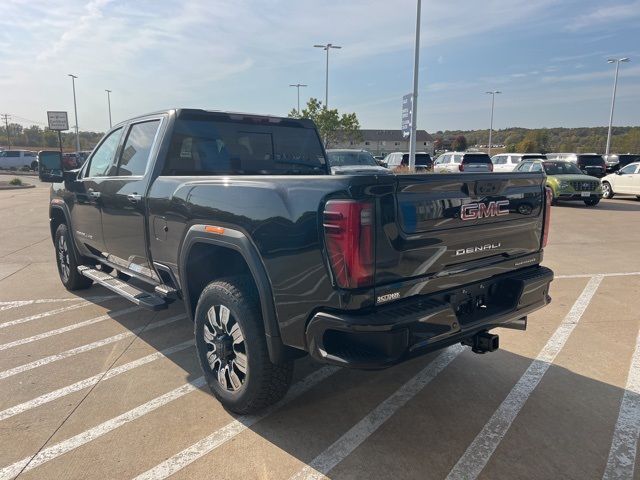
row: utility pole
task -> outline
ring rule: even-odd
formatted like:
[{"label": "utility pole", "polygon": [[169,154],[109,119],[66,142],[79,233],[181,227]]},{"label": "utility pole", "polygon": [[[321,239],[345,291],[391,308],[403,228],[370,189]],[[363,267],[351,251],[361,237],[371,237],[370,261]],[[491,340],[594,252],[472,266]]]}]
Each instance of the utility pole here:
[{"label": "utility pole", "polygon": [[309,85],[303,84],[298,83],[296,84],[291,84],[288,86],[292,87],[296,87],[297,89],[297,112],[299,116],[300,114],[300,87],[306,87]]},{"label": "utility pole", "polygon": [[503,92],[499,91],[495,90],[496,91],[488,91],[484,93],[489,94],[492,96],[491,106],[490,125],[489,136],[488,153],[489,157],[491,155],[492,139],[493,120],[494,114],[494,106],[495,96],[496,94],[500,94]]},{"label": "utility pole", "polygon": [[619,68],[620,63],[625,63],[631,61],[628,57],[616,59],[611,58],[606,61],[609,63],[614,63],[616,64],[613,90],[609,121],[608,132],[605,155],[608,156],[610,152],[610,148],[612,129],[612,124],[615,104],[615,100],[617,87]]},{"label": "utility pole", "polygon": [[3,114],[2,116],[4,120],[5,124],[7,140],[8,146],[10,150],[11,148],[11,141],[9,128],[8,121],[10,116],[7,114]]},{"label": "utility pole", "polygon": [[325,50],[326,54],[326,61],[325,84],[325,109],[329,110],[328,109],[328,102],[329,68],[329,49],[341,49],[341,46],[334,45],[330,43],[325,44],[327,45],[314,45],[315,48],[321,48]]},{"label": "utility pole", "polygon": [[109,127],[111,130],[112,126],[111,107],[110,104],[110,93],[113,91],[106,89],[105,90],[107,93],[108,106],[109,120]]},{"label": "utility pole", "polygon": [[409,166],[409,171],[415,171],[415,165],[416,142],[417,124],[417,111],[418,89],[419,61],[420,32],[421,18],[421,0],[417,0],[416,28],[415,39],[414,61],[413,84],[413,89],[411,109],[411,124],[410,143]]},{"label": "utility pole", "polygon": [[72,79],[73,94],[74,104],[75,120],[76,142],[76,152],[80,152],[80,145],[79,132],[77,112],[76,94],[75,89],[75,79],[79,77],[72,74],[68,74]]}]

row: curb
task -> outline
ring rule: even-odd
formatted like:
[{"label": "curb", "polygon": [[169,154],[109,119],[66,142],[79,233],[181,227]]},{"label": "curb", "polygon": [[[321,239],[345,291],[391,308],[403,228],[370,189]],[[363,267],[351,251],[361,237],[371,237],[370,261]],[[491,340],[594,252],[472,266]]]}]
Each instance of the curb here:
[{"label": "curb", "polygon": [[31,184],[26,184],[24,185],[6,185],[4,186],[0,185],[0,191],[5,190],[17,190],[22,189],[35,188],[35,185]]}]

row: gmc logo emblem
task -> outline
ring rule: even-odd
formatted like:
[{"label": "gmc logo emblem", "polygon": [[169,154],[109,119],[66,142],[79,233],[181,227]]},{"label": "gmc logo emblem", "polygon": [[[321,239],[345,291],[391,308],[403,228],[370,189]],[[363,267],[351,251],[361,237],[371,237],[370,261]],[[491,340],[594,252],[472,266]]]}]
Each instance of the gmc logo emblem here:
[{"label": "gmc logo emblem", "polygon": [[501,201],[492,201],[487,204],[483,203],[472,203],[461,206],[461,220],[472,220],[491,217],[507,215],[509,214],[509,200],[503,200]]}]

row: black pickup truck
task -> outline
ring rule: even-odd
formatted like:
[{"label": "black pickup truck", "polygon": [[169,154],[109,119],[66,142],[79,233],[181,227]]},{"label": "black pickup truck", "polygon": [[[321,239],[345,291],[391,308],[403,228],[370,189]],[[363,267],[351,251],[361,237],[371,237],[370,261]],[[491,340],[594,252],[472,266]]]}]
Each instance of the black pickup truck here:
[{"label": "black pickup truck", "polygon": [[480,354],[498,348],[498,337],[488,332],[496,326],[525,329],[527,315],[550,302],[548,291],[554,272],[540,265],[549,229],[550,199],[542,173],[504,173],[399,175],[381,174],[331,175],[324,148],[312,121],[179,108],[143,116],[118,124],[107,133],[80,169],[65,172],[54,156],[40,164],[40,179],[51,182],[50,223],[60,277],[66,289],[77,290],[97,283],[146,308],[159,309],[180,298],[195,325],[197,353],[210,389],[229,410],[242,413],[253,412],[281,398],[290,384],[294,359],[306,352],[321,362],[364,369],[388,367],[419,354],[461,342]]}]

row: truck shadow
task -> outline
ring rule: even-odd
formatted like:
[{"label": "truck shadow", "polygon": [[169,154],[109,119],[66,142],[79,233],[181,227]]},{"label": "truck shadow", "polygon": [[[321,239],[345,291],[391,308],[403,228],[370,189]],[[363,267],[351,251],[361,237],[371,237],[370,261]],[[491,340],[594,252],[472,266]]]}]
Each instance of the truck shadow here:
[{"label": "truck shadow", "polygon": [[596,211],[640,211],[640,201],[638,201],[634,198],[622,198],[620,199],[616,198],[613,200],[602,200],[596,207],[587,207],[581,202],[559,202],[558,206],[576,209],[588,209]]}]

